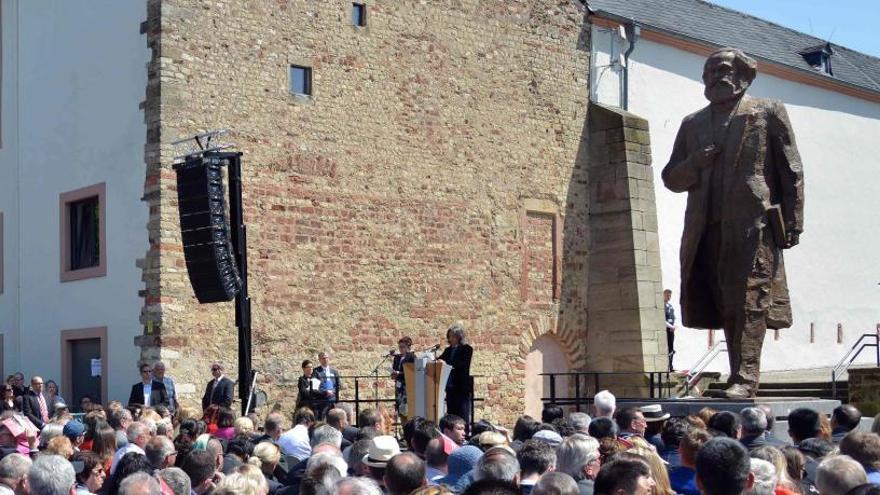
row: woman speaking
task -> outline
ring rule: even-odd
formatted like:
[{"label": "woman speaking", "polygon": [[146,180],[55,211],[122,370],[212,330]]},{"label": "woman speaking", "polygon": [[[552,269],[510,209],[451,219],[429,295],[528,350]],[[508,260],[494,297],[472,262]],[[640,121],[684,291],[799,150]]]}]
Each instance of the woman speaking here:
[{"label": "woman speaking", "polygon": [[473,391],[473,379],[470,373],[470,367],[473,349],[466,341],[465,331],[461,323],[456,323],[449,327],[446,335],[449,345],[438,358],[453,367],[446,386],[447,413],[456,415],[464,419],[468,426],[472,421],[470,412],[471,398]]}]

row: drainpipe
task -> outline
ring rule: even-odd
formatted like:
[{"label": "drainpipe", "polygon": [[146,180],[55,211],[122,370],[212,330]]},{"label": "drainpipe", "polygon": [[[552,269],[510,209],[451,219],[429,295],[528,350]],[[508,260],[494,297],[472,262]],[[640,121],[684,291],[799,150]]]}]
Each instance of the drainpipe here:
[{"label": "drainpipe", "polygon": [[629,59],[631,54],[634,50],[638,36],[640,33],[640,29],[637,22],[633,20],[625,27],[626,34],[629,41],[629,46],[624,54],[623,79],[622,83],[623,87],[622,92],[622,110],[628,110],[629,82]]}]

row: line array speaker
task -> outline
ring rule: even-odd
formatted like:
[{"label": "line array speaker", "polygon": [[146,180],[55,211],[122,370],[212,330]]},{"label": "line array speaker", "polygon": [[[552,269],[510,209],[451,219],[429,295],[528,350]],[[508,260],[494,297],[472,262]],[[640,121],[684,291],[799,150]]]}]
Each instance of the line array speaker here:
[{"label": "line array speaker", "polygon": [[221,158],[207,156],[190,158],[176,167],[179,211],[183,247],[188,275],[196,297],[200,303],[223,302],[233,300],[241,288],[241,283],[230,238],[229,222],[227,217]]}]

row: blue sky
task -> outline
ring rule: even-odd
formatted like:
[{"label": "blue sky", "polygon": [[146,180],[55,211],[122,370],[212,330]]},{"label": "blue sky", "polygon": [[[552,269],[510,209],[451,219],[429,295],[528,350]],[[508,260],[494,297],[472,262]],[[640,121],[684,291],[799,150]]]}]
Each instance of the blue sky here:
[{"label": "blue sky", "polygon": [[880,58],[880,0],[708,0],[713,3],[753,15],[826,40],[831,35],[831,42]]}]

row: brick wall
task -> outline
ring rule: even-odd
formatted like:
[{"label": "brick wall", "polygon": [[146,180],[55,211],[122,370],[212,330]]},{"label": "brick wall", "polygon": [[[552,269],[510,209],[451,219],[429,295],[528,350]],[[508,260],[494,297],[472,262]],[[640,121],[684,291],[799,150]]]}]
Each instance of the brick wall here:
[{"label": "brick wall", "polygon": [[[448,324],[463,320],[476,350],[472,372],[488,376],[478,381],[478,394],[489,396],[479,414],[510,423],[523,409],[524,357],[535,337],[548,334],[559,338],[573,367],[587,368],[587,256],[590,238],[587,180],[588,25],[577,2],[541,0],[496,1],[368,2],[368,28],[354,28],[349,21],[350,2],[150,0],[146,33],[153,52],[145,108],[148,130],[144,200],[150,204],[150,248],[141,264],[145,275],[144,335],[137,340],[144,360],[165,359],[187,401],[197,400],[209,375],[208,362],[219,358],[235,369],[236,344],[232,304],[198,306],[188,283],[180,243],[170,141],[207,129],[229,128],[244,157],[244,196],[250,259],[250,291],[253,299],[254,367],[262,372],[259,385],[287,410],[292,408],[300,361],[328,347],[342,373],[367,373],[402,334],[412,336],[418,348],[441,342]],[[312,66],[315,93],[310,100],[291,96],[287,90],[289,64]]]}]

